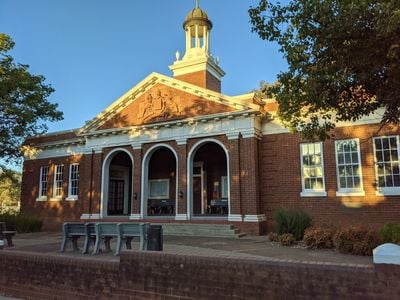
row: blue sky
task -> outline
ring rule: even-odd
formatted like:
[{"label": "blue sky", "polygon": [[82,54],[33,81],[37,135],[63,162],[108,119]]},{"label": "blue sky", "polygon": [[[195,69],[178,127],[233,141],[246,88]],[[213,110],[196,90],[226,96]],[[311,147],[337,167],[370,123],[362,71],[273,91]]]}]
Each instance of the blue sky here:
[{"label": "blue sky", "polygon": [[[168,66],[172,64],[177,50],[184,54],[185,37],[182,25],[185,16],[195,5],[195,0],[0,0],[0,31],[10,35],[17,44],[11,54],[17,62],[30,65],[31,73],[44,75],[48,82],[57,90],[50,96],[50,101],[59,103],[59,109],[64,112],[64,121],[49,124],[49,132],[82,127],[85,121],[91,119],[129,89],[135,85],[153,71],[171,76]],[[251,32],[247,10],[249,6],[258,4],[258,0],[200,0],[200,7],[207,12],[214,25],[211,35],[211,53],[219,57],[221,66],[227,74],[222,80],[222,92],[229,95],[245,93],[257,87],[261,80],[274,82],[279,71],[285,69],[286,65],[276,44],[260,40],[256,34]]]}]

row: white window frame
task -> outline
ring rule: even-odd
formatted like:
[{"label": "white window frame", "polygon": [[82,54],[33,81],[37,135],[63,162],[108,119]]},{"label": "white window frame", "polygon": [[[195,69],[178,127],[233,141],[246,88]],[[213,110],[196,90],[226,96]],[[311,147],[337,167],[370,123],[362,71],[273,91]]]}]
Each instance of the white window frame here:
[{"label": "white window frame", "polygon": [[[79,171],[80,173],[79,167],[80,169],[79,163],[72,163],[74,164],[70,164],[69,169],[68,189],[68,197],[65,199],[68,200],[74,201],[78,200],[79,186]],[[72,185],[73,181],[72,176],[72,172],[74,167],[77,167],[77,172],[75,171],[78,175],[77,174],[77,179],[73,180],[77,182],[77,194],[75,195],[72,194]]]},{"label": "white window frame", "polygon": [[[40,167],[39,178],[39,184],[38,199],[37,197],[36,201],[46,201],[47,199],[47,194],[49,186],[49,166],[42,166]],[[46,177],[46,181],[43,181],[43,170],[46,169],[47,171]],[[46,194],[44,195],[42,195],[43,191],[43,183],[46,182]]]},{"label": "white window frame", "polygon": [[223,199],[227,199],[228,197],[228,177],[226,176],[222,176],[221,179],[221,198]]},{"label": "white window frame", "polygon": [[378,136],[373,138],[374,163],[375,167],[376,192],[377,197],[378,196],[387,196],[400,195],[400,186],[398,187],[379,187],[378,184],[378,164],[377,160],[376,151],[375,140],[385,138],[396,138],[398,160],[400,160],[400,144],[399,135],[391,135],[389,136]]},{"label": "white window frame", "polygon": [[[152,179],[147,182],[149,182],[148,193],[148,198],[151,199],[169,199],[170,197],[170,180],[168,179]],[[167,184],[167,190],[165,194],[156,196],[152,196],[151,193],[151,186],[153,182],[158,182],[158,183],[162,182],[166,182]]]},{"label": "white window frame", "polygon": [[[54,165],[53,191],[53,197],[49,200],[54,201],[58,201],[62,199],[63,195],[63,191],[64,173],[64,165],[62,164],[58,164],[60,165]],[[57,172],[59,167],[63,168],[62,169],[61,176],[61,180],[57,180]],[[57,195],[57,182],[61,182],[61,190],[60,195]]]},{"label": "white window frame", "polygon": [[[365,193],[363,185],[362,164],[361,158],[360,143],[358,138],[351,138],[353,139],[348,139],[338,140],[334,142],[335,150],[336,171],[337,187],[336,196],[365,196]],[[357,144],[357,152],[359,171],[360,183],[360,187],[358,188],[342,188],[340,185],[339,166],[338,151],[337,147],[339,143],[343,142],[347,142],[345,141],[355,141]],[[347,164],[343,163],[344,164],[340,164],[340,166],[347,166]],[[351,164],[354,165],[356,164]]]},{"label": "white window frame", "polygon": [[[302,191],[300,194],[301,197],[326,197],[327,195],[325,183],[324,162],[323,147],[323,143],[321,142],[314,142],[316,143],[310,142],[312,143],[300,143],[300,151],[301,173],[301,177]],[[306,189],[305,186],[304,170],[303,159],[303,153],[302,146],[305,145],[310,145],[313,144],[320,144],[321,159],[322,177],[322,183],[323,187],[320,189]]]}]

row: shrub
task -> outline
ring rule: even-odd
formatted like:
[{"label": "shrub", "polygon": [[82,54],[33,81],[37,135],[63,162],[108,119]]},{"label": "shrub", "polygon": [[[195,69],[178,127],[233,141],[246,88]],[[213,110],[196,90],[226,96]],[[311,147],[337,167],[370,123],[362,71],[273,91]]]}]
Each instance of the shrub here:
[{"label": "shrub", "polygon": [[287,233],[292,233],[296,240],[301,240],[303,237],[305,229],[309,227],[312,222],[312,218],[305,212],[299,209],[288,209],[290,210],[278,209],[273,214],[273,219],[276,220],[278,233],[281,235]]},{"label": "shrub", "polygon": [[314,227],[310,227],[305,230],[304,237],[304,241],[308,248],[313,249],[320,249],[325,248],[330,249],[334,247],[332,237],[333,239],[334,231],[335,230],[328,228]]},{"label": "shrub", "polygon": [[14,230],[20,233],[37,232],[41,230],[42,225],[42,221],[36,218],[20,215],[4,214],[0,215],[0,222],[5,222],[7,227],[7,230]]},{"label": "shrub", "polygon": [[296,240],[293,234],[289,233],[286,233],[279,236],[279,242],[284,246],[290,246],[294,244]]},{"label": "shrub", "polygon": [[384,242],[391,243],[400,244],[400,224],[396,223],[387,223],[379,230],[379,234],[383,241]]},{"label": "shrub", "polygon": [[278,234],[274,232],[270,232],[268,236],[269,240],[273,242],[279,242],[279,234]]},{"label": "shrub", "polygon": [[350,227],[337,230],[333,237],[333,242],[336,248],[339,252],[360,255],[372,255],[372,250],[380,244],[381,240],[376,232],[368,230],[363,228],[357,227]]}]

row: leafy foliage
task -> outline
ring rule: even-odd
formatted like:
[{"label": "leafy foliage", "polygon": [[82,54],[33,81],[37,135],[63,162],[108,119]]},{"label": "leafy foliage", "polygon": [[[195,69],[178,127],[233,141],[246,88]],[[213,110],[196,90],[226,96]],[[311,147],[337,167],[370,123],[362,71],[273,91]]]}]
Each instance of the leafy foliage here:
[{"label": "leafy foliage", "polygon": [[14,230],[20,233],[39,232],[41,229],[42,225],[42,221],[36,218],[22,215],[0,214],[0,222],[5,222],[7,227],[7,230]]},{"label": "leafy foliage", "polygon": [[295,244],[296,240],[293,234],[289,233],[285,233],[279,236],[279,242],[280,242],[282,246],[290,246],[294,244]]},{"label": "leafy foliage", "polygon": [[358,227],[349,227],[347,228],[342,228],[337,230],[333,237],[333,242],[336,249],[343,253],[346,253],[358,255],[372,255],[372,250],[382,243],[382,241],[377,232]]},{"label": "leafy foliage", "polygon": [[270,232],[268,236],[269,240],[272,242],[279,242],[279,236],[280,238],[279,234],[278,234],[274,232]]},{"label": "leafy foliage", "polygon": [[385,243],[386,242],[398,244],[400,245],[400,224],[396,223],[387,223],[379,230],[379,234]]},{"label": "leafy foliage", "polygon": [[305,212],[299,209],[290,209],[286,210],[280,209],[273,212],[273,218],[277,225],[277,230],[280,235],[287,233],[292,233],[296,240],[300,240],[304,238],[303,237],[305,229],[312,225],[312,218]]},{"label": "leafy foliage", "polygon": [[305,230],[304,237],[304,241],[308,248],[313,249],[329,249],[333,248],[333,241],[332,239],[334,234],[334,230],[329,228],[314,227],[310,227]]},{"label": "leafy foliage", "polygon": [[14,43],[8,35],[0,33],[0,141],[0,157],[6,162],[13,162],[18,160],[22,154],[21,147],[23,142],[26,137],[43,133],[47,130],[46,121],[54,121],[61,120],[63,115],[57,108],[57,104],[50,103],[47,99],[54,90],[51,86],[45,84],[45,78],[40,75],[31,75],[28,70],[29,65],[16,64],[11,56],[6,53],[13,48]]},{"label": "leafy foliage", "polygon": [[277,83],[264,89],[265,94],[276,97],[279,104],[279,116],[285,125],[295,132],[300,131],[305,138],[326,138],[337,121],[354,121],[383,107],[382,124],[398,124],[400,119],[400,1],[396,0],[379,1],[375,0],[353,1],[327,0],[291,0],[285,5],[265,0],[260,0],[258,5],[249,9],[252,28],[262,39],[277,42],[289,66],[288,71],[279,73]]},{"label": "leafy foliage", "polygon": [[16,214],[19,212],[20,204],[20,194],[21,174],[14,171],[8,170],[6,174],[0,170],[0,214]]}]

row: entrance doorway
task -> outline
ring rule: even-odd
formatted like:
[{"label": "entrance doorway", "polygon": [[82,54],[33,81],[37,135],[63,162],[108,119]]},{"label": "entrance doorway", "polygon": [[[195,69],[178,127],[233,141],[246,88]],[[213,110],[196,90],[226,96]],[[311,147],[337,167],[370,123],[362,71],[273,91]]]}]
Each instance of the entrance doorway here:
[{"label": "entrance doorway", "polygon": [[223,147],[219,143],[211,141],[205,141],[194,148],[189,158],[189,166],[190,170],[189,181],[189,190],[191,213],[193,216],[226,217],[229,213],[229,188],[227,155]]},{"label": "entrance doorway", "polygon": [[157,145],[150,149],[146,155],[143,161],[142,188],[143,194],[142,198],[143,202],[142,207],[144,208],[142,212],[144,216],[157,217],[172,217],[176,215],[177,187],[178,182],[177,177],[178,168],[177,167],[177,156],[173,148],[168,145],[163,144],[161,145]]},{"label": "entrance doorway", "polygon": [[116,149],[107,156],[103,165],[103,178],[102,201],[102,216],[128,216],[131,211],[132,201],[133,177],[133,163],[131,155],[124,149]]},{"label": "entrance doorway", "polygon": [[110,182],[109,186],[108,207],[108,215],[123,215],[124,213],[124,202],[125,194],[124,192],[125,188],[125,184],[124,180],[115,180],[111,179]]}]

